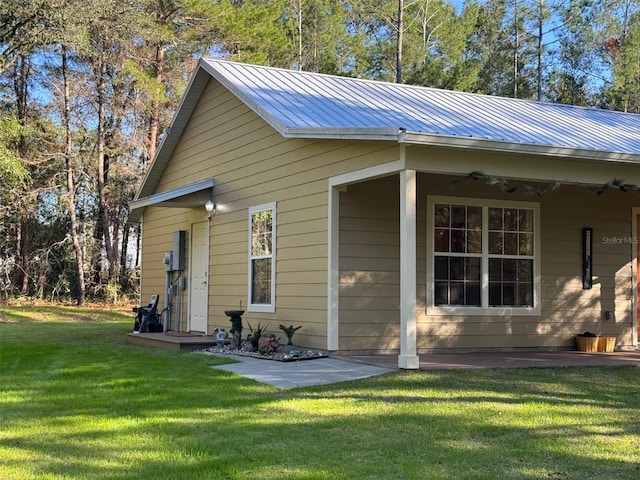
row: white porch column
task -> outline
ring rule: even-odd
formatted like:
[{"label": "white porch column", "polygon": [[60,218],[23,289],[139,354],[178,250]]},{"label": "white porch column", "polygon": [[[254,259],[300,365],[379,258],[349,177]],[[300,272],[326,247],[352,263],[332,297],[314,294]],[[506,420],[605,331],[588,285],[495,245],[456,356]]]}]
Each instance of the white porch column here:
[{"label": "white porch column", "polygon": [[416,202],[417,190],[415,170],[403,170],[399,172],[400,178],[400,319],[401,323],[400,328],[401,339],[400,352],[398,360],[398,367],[402,369],[419,369],[419,358],[417,354],[416,297]]},{"label": "white porch column", "polygon": [[327,283],[328,287],[327,298],[327,350],[334,351],[339,349],[339,225],[340,213],[339,209],[340,197],[340,192],[344,191],[344,187],[337,187],[329,186],[328,209],[328,274]]}]

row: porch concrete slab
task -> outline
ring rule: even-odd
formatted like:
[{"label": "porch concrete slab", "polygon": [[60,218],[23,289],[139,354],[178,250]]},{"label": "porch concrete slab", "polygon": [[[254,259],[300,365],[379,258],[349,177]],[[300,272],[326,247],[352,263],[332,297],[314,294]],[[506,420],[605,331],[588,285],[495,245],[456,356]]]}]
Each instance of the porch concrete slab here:
[{"label": "porch concrete slab", "polygon": [[396,368],[334,358],[325,358],[287,362],[264,360],[250,357],[232,356],[238,363],[214,366],[214,368],[238,374],[257,381],[269,384],[281,389],[287,389],[342,382],[360,379],[392,372]]},{"label": "porch concrete slab", "polygon": [[[550,351],[500,352],[438,353],[423,354],[419,356],[419,370],[449,369],[498,368],[563,367],[596,366],[633,365],[640,367],[640,351],[634,351],[623,351],[608,353],[589,353],[577,351]],[[398,355],[380,355],[358,356],[357,355],[342,358],[390,368],[398,368]]]}]

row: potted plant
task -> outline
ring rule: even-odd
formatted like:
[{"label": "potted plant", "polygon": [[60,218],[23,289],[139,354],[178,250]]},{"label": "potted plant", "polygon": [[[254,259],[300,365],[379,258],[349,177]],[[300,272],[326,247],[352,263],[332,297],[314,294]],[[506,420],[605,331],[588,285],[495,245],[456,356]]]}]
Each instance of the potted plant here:
[{"label": "potted plant", "polygon": [[576,335],[576,339],[578,350],[584,352],[598,352],[598,336],[595,334],[587,331],[587,332],[580,334]]},{"label": "potted plant", "polygon": [[615,351],[616,336],[598,336],[598,346],[597,351],[600,352],[610,353]]}]

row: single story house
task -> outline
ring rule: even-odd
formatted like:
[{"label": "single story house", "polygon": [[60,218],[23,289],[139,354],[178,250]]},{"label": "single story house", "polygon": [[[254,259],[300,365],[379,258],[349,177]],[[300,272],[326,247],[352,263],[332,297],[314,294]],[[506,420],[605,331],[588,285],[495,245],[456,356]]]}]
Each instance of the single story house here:
[{"label": "single story house", "polygon": [[397,353],[399,368],[416,369],[420,352],[575,348],[575,334],[587,331],[615,337],[617,349],[635,349],[638,342],[638,249],[640,205],[640,115],[286,70],[203,58],[199,63],[170,126],[131,206],[129,222],[142,222],[142,300],[160,293],[165,329],[212,334],[215,328],[230,328],[226,310],[243,310],[244,333],[260,324],[277,333],[279,324],[301,326],[294,339],[297,345],[341,353]]}]

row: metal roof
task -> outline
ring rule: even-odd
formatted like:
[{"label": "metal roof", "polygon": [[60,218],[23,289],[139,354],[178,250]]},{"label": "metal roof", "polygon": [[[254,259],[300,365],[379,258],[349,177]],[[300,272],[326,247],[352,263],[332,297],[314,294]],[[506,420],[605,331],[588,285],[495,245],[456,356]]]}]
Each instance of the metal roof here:
[{"label": "metal roof", "polygon": [[453,147],[456,139],[474,139],[517,144],[640,155],[640,115],[604,110],[475,94],[393,83],[373,81],[243,64],[205,58],[200,63],[213,76],[259,114],[283,135],[293,137],[326,137],[402,139],[402,132],[451,137]]},{"label": "metal roof", "polygon": [[285,137],[300,138],[329,138],[383,140],[407,143],[585,159],[601,162],[619,162],[640,164],[640,115],[603,110],[482,95],[400,84],[365,80],[237,63],[202,57],[185,93],[133,203],[134,207],[144,208],[143,200],[153,195],[163,172],[205,88],[212,77],[228,89]]}]

